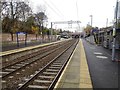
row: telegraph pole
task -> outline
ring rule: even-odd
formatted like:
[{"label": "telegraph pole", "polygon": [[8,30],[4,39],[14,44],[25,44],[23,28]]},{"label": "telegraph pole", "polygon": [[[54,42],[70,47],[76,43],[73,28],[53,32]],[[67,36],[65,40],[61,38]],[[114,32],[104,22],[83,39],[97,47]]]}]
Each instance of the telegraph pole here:
[{"label": "telegraph pole", "polygon": [[51,21],[51,30],[50,34],[51,34],[50,42],[52,42],[52,38],[53,32],[52,27],[53,23]]},{"label": "telegraph pole", "polygon": [[114,19],[115,19],[113,30],[113,39],[112,52],[112,61],[115,61],[115,50],[116,38],[116,31],[118,22],[117,18],[118,8],[118,0],[116,2],[116,6]]}]

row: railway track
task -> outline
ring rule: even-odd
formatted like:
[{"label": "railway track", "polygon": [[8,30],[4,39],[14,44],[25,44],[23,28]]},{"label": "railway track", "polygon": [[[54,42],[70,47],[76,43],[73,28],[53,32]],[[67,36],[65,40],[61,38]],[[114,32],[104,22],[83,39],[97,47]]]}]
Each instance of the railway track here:
[{"label": "railway track", "polygon": [[[3,89],[8,89],[9,86],[9,89],[13,89],[14,90],[18,89],[20,90],[24,88],[38,88],[36,83],[40,83],[39,88],[48,88],[49,84],[48,86],[49,83],[54,83],[51,81],[55,81],[55,76],[59,74],[57,73],[60,72],[61,68],[61,66],[62,68],[65,62],[62,58],[62,60],[56,60],[63,55],[64,52],[66,52],[66,50],[72,46],[76,45],[75,44],[76,41],[72,40],[71,40],[66,43],[62,44],[50,49],[49,51],[47,50],[46,50],[47,52],[42,53],[44,54],[37,54],[33,55],[33,57],[32,56],[31,54],[31,56],[32,58],[30,58],[26,60],[21,60],[20,63],[16,63],[12,65],[2,68],[2,72],[10,71],[9,72],[9,73],[4,74],[2,77],[2,83]],[[40,78],[41,79],[36,79],[36,78]],[[73,44],[74,42],[74,45]],[[24,61],[26,62],[23,62]]]},{"label": "railway track", "polygon": [[[57,47],[65,43],[66,41],[62,42],[60,42],[58,43],[45,46],[43,46],[39,48],[38,49],[38,50],[32,53],[28,53],[27,55],[24,55],[13,60],[6,60],[2,61],[2,65],[3,63],[2,68],[3,69],[9,67],[17,63],[19,63],[27,59],[29,59],[35,56],[37,56],[43,53],[53,49],[56,47]],[[5,56],[1,57],[4,58],[4,57]]]},{"label": "railway track", "polygon": [[8,76],[9,76],[14,73],[26,67],[31,65],[33,63],[40,59],[53,52],[57,49],[60,49],[58,48],[60,44],[61,45],[63,45],[59,43],[59,44],[54,45],[46,47],[39,49],[41,50],[31,54],[28,54],[28,55],[17,58],[16,60],[19,60],[16,62],[14,62],[15,60],[12,62],[14,63],[9,65],[8,63],[8,65],[3,67],[2,70],[2,76],[0,77],[5,78]]}]

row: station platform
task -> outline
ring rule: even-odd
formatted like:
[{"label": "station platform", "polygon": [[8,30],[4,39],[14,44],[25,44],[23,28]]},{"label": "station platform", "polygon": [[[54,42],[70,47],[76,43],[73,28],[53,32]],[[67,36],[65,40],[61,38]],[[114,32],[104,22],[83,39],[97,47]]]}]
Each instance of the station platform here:
[{"label": "station platform", "polygon": [[55,87],[55,89],[62,88],[78,88],[76,89],[83,88],[90,88],[88,89],[92,90],[92,88],[93,88],[91,79],[88,66],[85,53],[83,44],[81,39],[80,38],[78,45],[77,44],[76,48],[73,53],[64,70],[57,83]]},{"label": "station platform", "polygon": [[[12,47],[14,48],[12,50],[8,50],[6,51],[0,52],[0,56],[4,56],[7,55],[21,52],[30,50],[42,47],[54,44],[64,41],[69,40],[71,39],[63,39],[55,42],[43,43],[38,45],[25,47],[16,49],[17,48]],[[9,47],[8,46],[8,48],[9,48]]]}]

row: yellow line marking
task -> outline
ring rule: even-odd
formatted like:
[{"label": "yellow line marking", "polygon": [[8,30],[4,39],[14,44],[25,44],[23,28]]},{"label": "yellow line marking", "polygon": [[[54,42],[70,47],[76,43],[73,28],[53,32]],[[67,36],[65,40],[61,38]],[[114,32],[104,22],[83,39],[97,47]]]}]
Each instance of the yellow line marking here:
[{"label": "yellow line marking", "polygon": [[81,45],[80,54],[80,60],[81,58],[80,67],[80,88],[91,88],[91,90],[92,90],[93,86],[92,85],[91,79],[88,67],[85,53],[84,47],[81,39],[80,42],[80,47]]},{"label": "yellow line marking", "polygon": [[27,47],[18,49],[11,50],[3,52],[0,52],[0,56],[2,56],[14,53],[21,52],[27,50],[35,49],[36,48],[49,45],[53,43],[47,43],[49,44],[44,44],[40,45]]}]

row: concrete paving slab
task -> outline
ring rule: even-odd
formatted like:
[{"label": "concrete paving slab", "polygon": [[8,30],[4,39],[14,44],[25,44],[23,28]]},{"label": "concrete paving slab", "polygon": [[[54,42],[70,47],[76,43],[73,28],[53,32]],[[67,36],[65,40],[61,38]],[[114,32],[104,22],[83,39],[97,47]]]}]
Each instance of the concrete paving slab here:
[{"label": "concrete paving slab", "polygon": [[79,84],[77,83],[66,83],[62,85],[63,86],[59,88],[79,88]]},{"label": "concrete paving slab", "polygon": [[66,82],[71,83],[79,83],[79,79],[81,79],[75,74],[70,73],[72,74],[67,74],[66,79],[65,77],[64,83],[68,83]]}]

